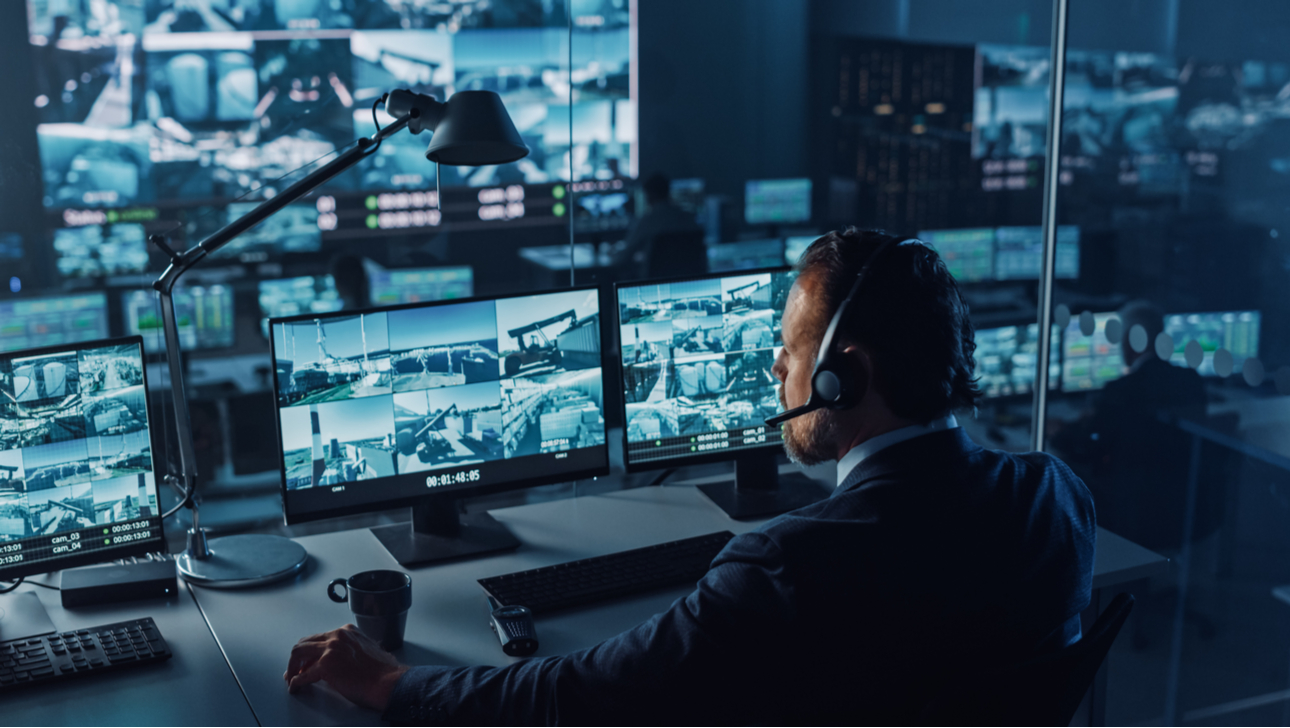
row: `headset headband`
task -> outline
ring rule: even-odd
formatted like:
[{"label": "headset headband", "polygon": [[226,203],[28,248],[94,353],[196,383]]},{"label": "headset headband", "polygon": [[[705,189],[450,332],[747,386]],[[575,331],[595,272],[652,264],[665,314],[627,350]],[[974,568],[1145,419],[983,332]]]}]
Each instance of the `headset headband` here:
[{"label": "headset headband", "polygon": [[849,315],[852,302],[856,298],[869,274],[889,248],[897,247],[911,241],[918,241],[915,237],[889,238],[882,242],[861,268],[849,292],[838,307],[830,321],[821,341],[811,380],[811,392],[806,404],[765,419],[767,426],[777,427],[787,421],[821,408],[843,409],[854,405],[859,399],[858,393],[852,390],[847,380],[840,372],[843,363],[840,353],[836,351],[838,331]]}]

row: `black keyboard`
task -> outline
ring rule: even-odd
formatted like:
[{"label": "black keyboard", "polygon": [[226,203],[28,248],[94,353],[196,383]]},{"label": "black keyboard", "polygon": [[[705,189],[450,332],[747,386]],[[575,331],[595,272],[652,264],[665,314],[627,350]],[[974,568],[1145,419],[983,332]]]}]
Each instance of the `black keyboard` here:
[{"label": "black keyboard", "polygon": [[713,559],[734,535],[728,530],[636,549],[478,580],[487,593],[503,605],[518,605],[527,607],[535,614],[588,605],[602,600],[685,584],[695,585],[707,571]]},{"label": "black keyboard", "polygon": [[172,655],[151,617],[86,629],[0,642],[0,691],[46,682],[62,680],[139,664],[165,661]]}]

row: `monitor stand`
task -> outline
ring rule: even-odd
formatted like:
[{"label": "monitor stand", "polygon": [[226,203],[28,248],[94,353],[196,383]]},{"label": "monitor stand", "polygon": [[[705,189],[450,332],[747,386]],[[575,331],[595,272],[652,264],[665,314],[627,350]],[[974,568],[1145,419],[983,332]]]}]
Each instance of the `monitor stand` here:
[{"label": "monitor stand", "polygon": [[411,522],[371,528],[372,532],[400,565],[406,566],[451,560],[517,548],[521,543],[507,528],[485,512],[465,514],[460,512],[459,501],[448,494],[425,497],[413,507]]},{"label": "monitor stand", "polygon": [[6,641],[25,638],[57,632],[44,607],[34,592],[22,592],[0,596],[0,641]]},{"label": "monitor stand", "polygon": [[776,515],[800,508],[828,497],[828,491],[818,482],[799,474],[780,475],[774,449],[766,449],[741,453],[735,460],[735,481],[698,485],[699,489],[729,516],[737,521]]}]

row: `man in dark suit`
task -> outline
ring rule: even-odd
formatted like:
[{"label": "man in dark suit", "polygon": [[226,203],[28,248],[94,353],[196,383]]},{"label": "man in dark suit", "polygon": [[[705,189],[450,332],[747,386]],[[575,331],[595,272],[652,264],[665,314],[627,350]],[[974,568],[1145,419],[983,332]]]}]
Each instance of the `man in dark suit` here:
[{"label": "man in dark suit", "polygon": [[[951,411],[972,405],[978,393],[972,378],[973,331],[954,280],[935,252],[919,243],[889,247],[856,300],[858,314],[844,321],[838,345],[860,397],[850,410],[819,410],[784,425],[789,455],[802,462],[840,459],[837,490],[829,499],[779,517],[731,541],[690,595],[634,629],[571,655],[532,659],[500,668],[403,667],[350,627],[304,639],[293,651],[285,676],[292,691],[322,679],[351,699],[379,710],[390,720],[446,723],[713,724],[909,723],[945,687],[963,678],[1059,649],[1080,637],[1079,612],[1089,604],[1095,531],[1092,502],[1084,486],[1060,461],[1043,454],[1014,455],[982,450],[959,429]],[[774,366],[786,407],[802,405],[809,393],[811,372],[825,327],[866,259],[888,236],[851,230],[826,235],[803,254],[782,321],[784,347]]]},{"label": "man in dark suit", "polygon": [[[1095,400],[1089,415],[1053,433],[1053,446],[1084,473],[1096,498],[1101,525],[1152,550],[1174,553],[1181,549],[1191,436],[1168,422],[1172,417],[1204,422],[1207,399],[1203,378],[1193,369],[1174,365],[1157,354],[1157,343],[1164,331],[1164,315],[1158,307],[1144,299],[1128,303],[1117,312],[1122,324],[1121,352],[1128,371],[1122,378],[1109,382]],[[1221,479],[1201,477],[1202,506],[1197,513],[1193,536],[1206,536],[1219,525],[1212,514],[1221,514]],[[1167,342],[1164,353],[1172,353],[1172,342]]]}]

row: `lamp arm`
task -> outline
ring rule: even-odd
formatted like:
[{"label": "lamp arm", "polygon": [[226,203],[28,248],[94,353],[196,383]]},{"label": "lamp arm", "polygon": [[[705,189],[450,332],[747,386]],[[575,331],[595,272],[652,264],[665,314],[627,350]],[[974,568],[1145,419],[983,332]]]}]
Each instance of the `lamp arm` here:
[{"label": "lamp arm", "polygon": [[[291,185],[280,193],[265,201],[242,217],[217,231],[204,240],[181,253],[170,248],[160,236],[154,236],[151,241],[168,254],[171,263],[153,285],[159,296],[173,402],[176,433],[179,446],[180,473],[176,476],[186,495],[184,503],[193,507],[196,479],[196,462],[182,371],[180,342],[172,291],[182,274],[244,232],[315,189],[355,164],[368,154],[386,138],[402,130],[420,116],[420,110],[414,109],[370,137],[360,138],[356,146]],[[196,510],[194,506],[194,526],[196,526]]]}]

